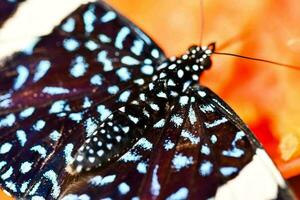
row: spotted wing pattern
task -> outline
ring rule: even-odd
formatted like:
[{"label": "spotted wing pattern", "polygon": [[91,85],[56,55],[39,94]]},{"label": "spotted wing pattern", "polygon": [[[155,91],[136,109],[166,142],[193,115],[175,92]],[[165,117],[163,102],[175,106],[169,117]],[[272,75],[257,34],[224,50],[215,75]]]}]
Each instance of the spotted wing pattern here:
[{"label": "spotted wing pattern", "polygon": [[62,185],[67,182],[69,175],[65,170],[66,165],[72,160],[73,156],[86,139],[94,133],[111,113],[136,98],[137,92],[142,85],[149,81],[156,69],[155,68],[164,57],[162,51],[155,45],[151,39],[102,1],[81,6],[68,17],[49,35],[39,39],[38,43],[9,59],[0,69],[0,185],[7,191],[20,198],[26,198],[57,199],[62,190]]},{"label": "spotted wing pattern", "polygon": [[143,136],[132,148],[117,161],[103,170],[81,177],[80,181],[70,186],[66,191],[63,200],[80,199],[188,199],[292,199],[284,181],[272,162],[248,128],[230,108],[209,89],[198,86],[194,86],[179,97],[180,101],[171,105],[165,116],[161,117]]},{"label": "spotted wing pattern", "polygon": [[0,3],[0,28],[4,23],[16,10],[19,4],[25,0],[1,0]]}]

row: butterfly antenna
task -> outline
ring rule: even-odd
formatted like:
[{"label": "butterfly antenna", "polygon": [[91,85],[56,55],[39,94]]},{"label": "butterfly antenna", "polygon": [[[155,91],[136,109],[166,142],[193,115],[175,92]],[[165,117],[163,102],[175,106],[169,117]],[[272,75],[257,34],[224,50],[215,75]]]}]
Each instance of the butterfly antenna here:
[{"label": "butterfly antenna", "polygon": [[296,70],[300,70],[300,66],[297,66],[286,64],[273,61],[265,60],[266,59],[255,58],[241,55],[231,54],[233,53],[217,52],[213,52],[213,54],[222,55],[232,56],[245,59],[257,61],[262,62],[268,63],[281,66],[289,68]]},{"label": "butterfly antenna", "polygon": [[204,17],[204,9],[203,0],[200,0],[200,30],[201,28],[200,33],[200,46],[202,46],[203,37],[204,27],[204,20],[205,22]]}]

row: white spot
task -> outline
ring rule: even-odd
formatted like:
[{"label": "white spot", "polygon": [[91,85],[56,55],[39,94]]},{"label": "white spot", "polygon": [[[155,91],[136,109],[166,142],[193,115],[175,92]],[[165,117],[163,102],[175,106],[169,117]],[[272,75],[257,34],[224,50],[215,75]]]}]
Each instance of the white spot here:
[{"label": "white spot", "polygon": [[206,176],[210,175],[213,169],[213,164],[209,161],[203,161],[200,166],[199,169],[199,171],[200,175],[205,176]]},{"label": "white spot", "polygon": [[33,163],[31,162],[27,162],[27,161],[23,163],[22,163],[20,168],[20,172],[23,174],[24,174],[30,171],[32,168]]},{"label": "white spot", "polygon": [[[9,182],[5,182],[5,185],[6,187],[14,192],[17,192],[16,184],[15,184],[11,181],[7,181]],[[5,192],[5,191],[6,190],[2,191]]]},{"label": "white spot", "polygon": [[183,118],[180,116],[176,114],[171,117],[171,122],[173,122],[174,123],[176,127],[180,127],[181,126],[183,122]]},{"label": "white spot", "polygon": [[116,73],[119,77],[121,81],[127,81],[131,79],[131,74],[127,68],[126,67],[122,67],[116,71]]},{"label": "white spot", "polygon": [[0,150],[0,154],[4,154],[8,153],[11,149],[12,148],[12,144],[10,143],[5,143],[1,145]]},{"label": "white spot", "polygon": [[136,144],[136,146],[140,146],[141,147],[145,150],[151,150],[153,146],[154,145],[145,138],[141,138]]},{"label": "white spot", "polygon": [[50,170],[44,173],[44,177],[48,179],[52,184],[53,188],[52,186],[51,192],[51,196],[56,199],[60,194],[60,187],[57,180],[58,176],[57,175],[53,170]]},{"label": "white spot", "polygon": [[33,125],[33,129],[37,131],[41,131],[45,126],[46,122],[43,120],[39,120]]},{"label": "white spot", "polygon": [[77,56],[72,62],[70,72],[72,76],[76,78],[80,77],[84,75],[89,65],[86,62],[85,58],[81,56]]},{"label": "white spot", "polygon": [[99,105],[98,107],[97,105],[97,111],[100,115],[100,120],[103,121],[110,115],[113,113],[103,105]]},{"label": "white spot", "polygon": [[158,59],[156,58],[159,58],[159,51],[157,49],[153,49],[151,52],[151,54],[154,58]]},{"label": "white spot", "polygon": [[35,145],[37,146],[33,146],[30,150],[36,152],[40,154],[42,158],[46,158],[47,154],[47,152],[45,148],[40,145]]},{"label": "white spot", "polygon": [[215,144],[217,142],[217,138],[216,135],[212,135],[210,139],[213,144]]},{"label": "white spot", "polygon": [[189,100],[189,97],[187,96],[181,96],[179,100],[180,105],[183,106],[187,105]]},{"label": "white spot", "polygon": [[9,178],[10,178],[13,173],[13,169],[14,168],[10,167],[9,168],[6,172],[1,175],[1,179],[4,180],[8,179]]},{"label": "white spot", "polygon": [[150,106],[154,111],[159,111],[160,109],[158,105],[156,104],[151,103]]},{"label": "white spot", "polygon": [[131,48],[131,51],[136,55],[140,56],[143,49],[144,42],[143,41],[138,39],[139,40],[134,40],[133,45]]},{"label": "white spot", "polygon": [[22,118],[26,118],[32,115],[35,110],[35,108],[34,107],[30,107],[28,108],[27,108],[21,112],[20,112],[19,116]]},{"label": "white spot", "polygon": [[65,94],[70,92],[68,89],[60,87],[53,87],[47,86],[43,88],[42,92],[48,94],[52,95],[61,94]]},{"label": "white spot", "polygon": [[66,32],[73,32],[75,28],[75,19],[73,18],[68,18],[64,24],[62,26],[62,30]]},{"label": "white spot", "polygon": [[155,167],[153,171],[152,179],[151,184],[151,194],[155,196],[158,196],[160,192],[160,189],[161,187],[159,182],[157,173],[158,171],[159,166],[157,165],[155,165]]},{"label": "white spot", "polygon": [[144,79],[141,78],[139,79],[134,80],[134,84],[135,83],[139,85],[143,85],[145,83]]},{"label": "white spot", "polygon": [[127,185],[124,181],[123,183],[121,183],[118,187],[119,192],[123,195],[127,194],[130,190],[130,187],[128,185],[128,183]]},{"label": "white spot", "polygon": [[101,186],[111,183],[115,180],[116,176],[117,175],[107,175],[109,176],[105,176],[101,181],[100,186]]},{"label": "white spot", "polygon": [[203,91],[198,91],[198,93],[200,96],[201,97],[205,97],[206,95],[207,94]]},{"label": "white spot", "polygon": [[160,120],[156,123],[155,123],[153,127],[156,128],[162,128],[165,124],[165,119],[162,119]]},{"label": "white spot", "polygon": [[102,85],[102,81],[103,81],[101,76],[97,74],[95,75],[93,75],[90,80],[90,83],[93,85],[98,85],[98,86]]},{"label": "white spot", "polygon": [[182,200],[187,199],[188,195],[189,192],[187,188],[183,187],[181,188],[176,192],[174,193],[165,200]]},{"label": "white spot", "polygon": [[14,114],[10,114],[4,117],[5,118],[0,119],[0,127],[11,127],[15,122],[16,118]]},{"label": "white spot", "polygon": [[184,76],[184,71],[180,69],[177,71],[177,75],[180,79],[181,78]]},{"label": "white spot", "polygon": [[122,57],[121,61],[123,64],[130,65],[136,65],[140,64],[140,62],[134,58],[130,56],[126,56]]},{"label": "white spot", "polygon": [[195,113],[192,107],[190,107],[189,112],[189,116],[188,114],[189,118],[189,119],[192,125],[195,125],[193,124],[197,121]]},{"label": "white spot", "polygon": [[172,160],[172,168],[176,169],[176,171],[180,171],[183,168],[189,167],[188,166],[193,164],[193,159],[192,157],[188,157],[181,154],[181,153],[176,155],[175,155],[173,159]]},{"label": "white spot", "polygon": [[107,89],[109,94],[112,94],[113,95],[118,93],[119,89],[119,87],[115,85],[108,87],[108,89]]},{"label": "white spot", "polygon": [[198,144],[200,142],[200,138],[196,136],[195,136],[190,132],[186,130],[182,130],[181,135],[183,137],[189,140],[191,140],[189,141],[193,144]]},{"label": "white spot", "polygon": [[213,105],[200,105],[199,107],[202,112],[205,113],[214,112],[214,110],[212,106]]},{"label": "white spot", "polygon": [[209,123],[206,122],[204,123],[207,128],[211,128],[219,125],[228,121],[225,117],[221,117],[223,118],[213,121],[215,122]]},{"label": "white spot", "polygon": [[73,161],[73,157],[71,156],[74,146],[74,145],[70,143],[66,145],[64,149],[64,153],[65,161],[67,165],[71,163]]},{"label": "white spot", "polygon": [[13,88],[15,90],[17,90],[22,87],[22,86],[25,82],[27,79],[29,75],[29,71],[25,66],[21,65],[20,64],[17,68],[18,77],[15,80]]},{"label": "white spot", "polygon": [[129,151],[121,157],[120,160],[124,161],[125,163],[130,162],[135,162],[140,160],[141,159],[141,155],[139,155],[135,152],[131,151]]},{"label": "white spot", "polygon": [[142,174],[146,174],[147,170],[147,164],[143,162],[139,162],[137,166],[137,168],[138,172]]},{"label": "white spot", "polygon": [[78,41],[77,40],[73,38],[68,38],[70,39],[66,39],[63,41],[63,45],[66,50],[71,52],[76,50],[80,45]]},{"label": "white spot", "polygon": [[167,96],[166,93],[165,93],[161,91],[162,92],[160,92],[156,95],[161,98],[166,98],[167,100]]},{"label": "white spot", "polygon": [[112,61],[110,60],[113,60],[107,57],[108,53],[105,51],[100,51],[97,56],[97,58],[98,62],[102,63],[104,66],[104,71],[109,71],[113,70]]},{"label": "white spot", "polygon": [[130,34],[130,29],[127,27],[122,27],[117,35],[115,42],[115,47],[119,49],[123,49],[123,43],[128,34]]},{"label": "white spot", "polygon": [[60,138],[61,137],[61,133],[57,132],[59,131],[54,130],[51,134],[50,132],[49,138],[50,136],[50,139],[54,141],[58,141]]},{"label": "white spot", "polygon": [[34,73],[33,81],[36,82],[46,75],[46,74],[50,68],[51,67],[51,63],[47,60],[41,60],[38,65],[37,64],[35,75]]},{"label": "white spot", "polygon": [[169,79],[167,83],[168,86],[176,86],[175,82],[171,79]]},{"label": "white spot", "polygon": [[129,115],[128,114],[129,119],[136,124],[137,124],[139,120],[137,120],[139,119],[133,116]]},{"label": "white spot", "polygon": [[18,141],[19,141],[21,146],[24,147],[25,143],[27,142],[27,138],[26,133],[22,130],[18,130],[16,131],[16,135],[18,139]]},{"label": "white spot", "polygon": [[27,189],[30,182],[31,181],[25,181],[27,182],[23,182],[20,188],[20,192],[22,193],[26,193],[25,192]]},{"label": "white spot", "polygon": [[98,126],[97,125],[92,119],[93,118],[88,118],[86,121],[85,125],[86,129],[87,137],[88,137],[94,133]]},{"label": "white spot", "polygon": [[142,65],[141,72],[147,75],[152,75],[154,71],[154,70],[153,66],[149,65],[144,65],[143,67]]},{"label": "white spot", "polygon": [[166,141],[165,139],[164,148],[166,151],[167,151],[171,149],[173,149],[173,148],[175,145],[172,141],[167,139]]},{"label": "white spot", "polygon": [[127,102],[129,97],[131,93],[129,90],[127,90],[122,93],[121,94],[119,97],[119,101],[122,102]]},{"label": "white spot", "polygon": [[101,17],[101,22],[106,23],[113,20],[117,17],[116,13],[112,11],[108,11],[105,15]]},{"label": "white spot", "polygon": [[95,186],[96,186],[100,185],[102,180],[102,176],[98,175],[94,177],[92,177],[89,181],[89,183]]}]

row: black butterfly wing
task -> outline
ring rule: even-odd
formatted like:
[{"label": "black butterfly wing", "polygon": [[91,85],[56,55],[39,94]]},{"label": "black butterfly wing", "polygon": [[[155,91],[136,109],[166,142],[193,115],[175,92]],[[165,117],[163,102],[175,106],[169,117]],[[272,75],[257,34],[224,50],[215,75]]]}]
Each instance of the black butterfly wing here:
[{"label": "black butterfly wing", "polygon": [[67,181],[68,175],[65,168],[84,141],[111,112],[135,98],[138,89],[149,80],[160,61],[164,56],[161,50],[154,44],[152,40],[124,18],[102,2],[84,5],[69,16],[51,34],[40,39],[33,49],[17,54],[7,61],[0,70],[0,145],[0,182],[2,187],[9,192],[17,196],[26,198],[37,197],[49,199],[56,199],[62,190],[62,185]]},{"label": "black butterfly wing", "polygon": [[16,10],[20,3],[24,1],[25,0],[4,0],[0,1],[0,28],[4,23]]},{"label": "black butterfly wing", "polygon": [[218,97],[210,89],[196,86],[180,97],[178,102],[171,105],[168,114],[156,123],[150,130],[146,130],[144,137],[137,142],[135,146],[116,162],[105,169],[83,178],[69,188],[65,195],[64,200],[81,198],[102,199],[108,198],[115,199],[232,199],[292,199],[285,182],[272,162],[250,131],[234,112]]}]

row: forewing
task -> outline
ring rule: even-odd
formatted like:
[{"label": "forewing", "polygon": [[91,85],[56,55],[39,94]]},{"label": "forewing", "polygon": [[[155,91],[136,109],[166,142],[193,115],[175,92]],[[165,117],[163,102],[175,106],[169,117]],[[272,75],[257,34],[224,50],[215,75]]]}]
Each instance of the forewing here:
[{"label": "forewing", "polygon": [[247,127],[232,110],[209,89],[196,86],[188,90],[187,94],[178,98],[179,102],[172,106],[168,113],[157,123],[151,129],[147,130],[145,136],[129,151],[115,163],[102,170],[81,178],[68,189],[64,199],[81,198],[88,196],[92,199],[97,198],[130,199],[137,197],[144,199],[207,199],[211,198],[218,199],[293,199],[282,177],[270,159]]},{"label": "forewing", "polygon": [[0,183],[3,188],[18,197],[40,197],[48,199],[56,199],[63,189],[62,185],[67,182],[69,176],[65,170],[66,165],[71,161],[72,157],[83,143],[113,111],[125,105],[137,97],[140,88],[144,83],[148,82],[160,61],[164,56],[160,49],[140,30],[101,1],[97,3],[92,3],[82,6],[63,21],[51,34],[40,39],[38,43],[31,49],[27,49],[9,59],[0,70],[0,159]]}]

